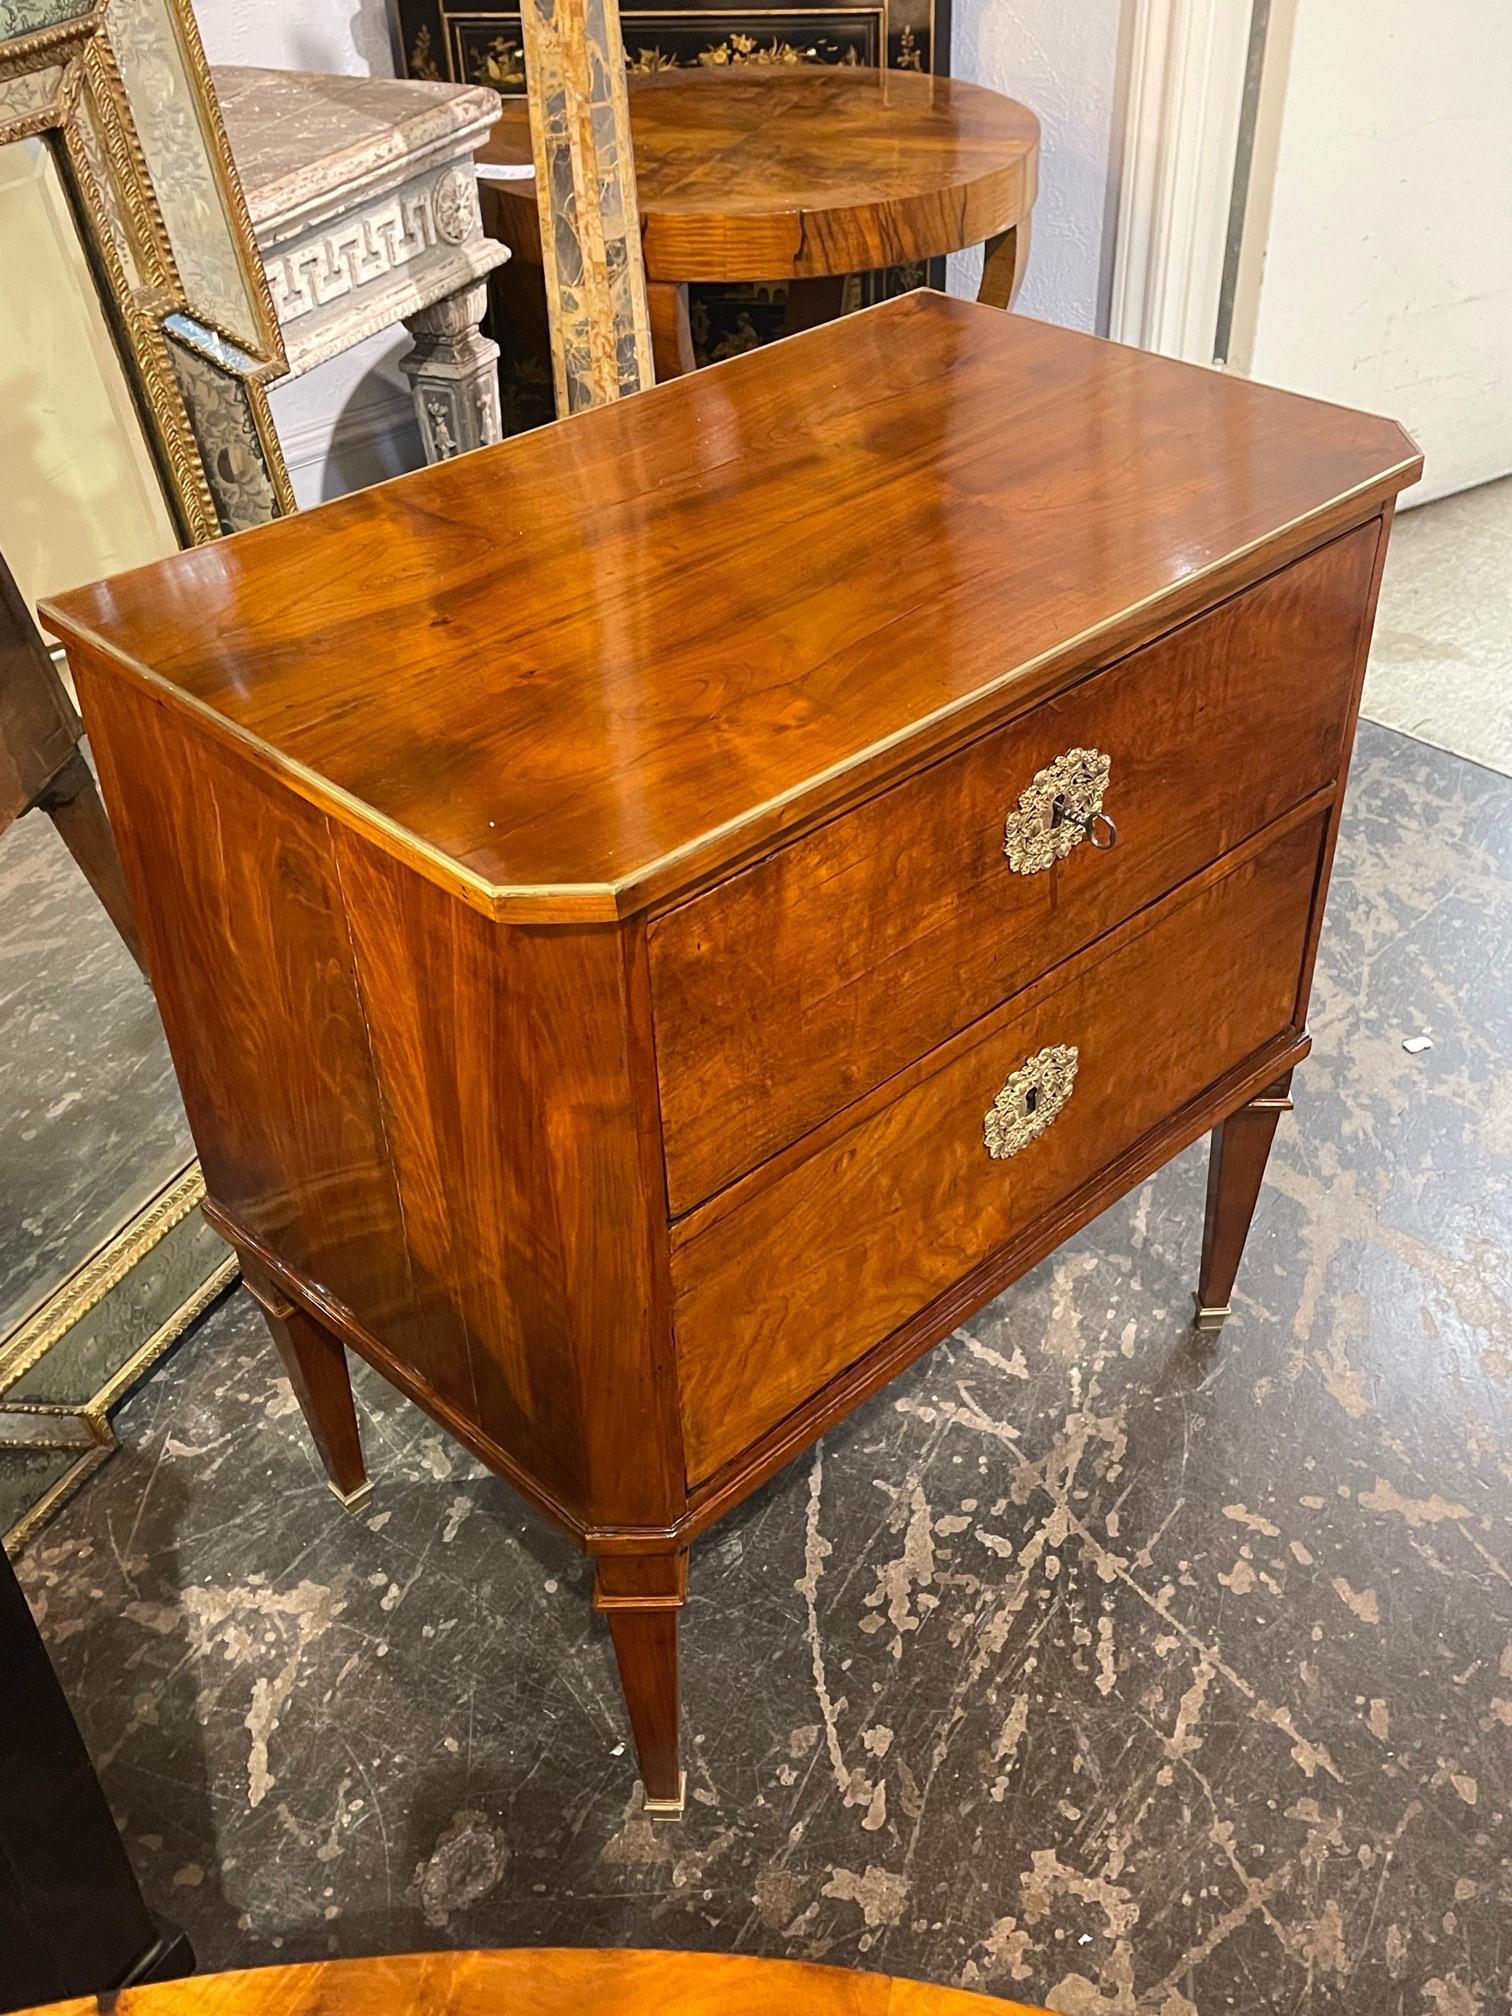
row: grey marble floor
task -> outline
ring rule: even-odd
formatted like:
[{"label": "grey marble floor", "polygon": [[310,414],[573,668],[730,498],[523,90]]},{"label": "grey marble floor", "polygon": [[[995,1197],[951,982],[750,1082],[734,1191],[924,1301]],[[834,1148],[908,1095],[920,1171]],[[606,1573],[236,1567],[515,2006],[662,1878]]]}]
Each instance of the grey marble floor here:
[{"label": "grey marble floor", "polygon": [[192,1152],[152,994],[47,818],[33,811],[6,833],[0,852],[0,1273],[0,1337],[185,1165]]},{"label": "grey marble floor", "polygon": [[1508,639],[1512,632],[1512,477],[1398,515],[1383,581],[1364,707],[1367,717],[1512,775],[1512,681],[1508,677]]},{"label": "grey marble floor", "polygon": [[1417,742],[1365,727],[1296,1115],[1283,1125],[1230,1328],[1206,1341],[1186,1326],[1200,1232],[1203,1160],[1192,1153],[1143,1186],[780,1477],[695,1552],[684,1661],[691,1804],[683,1825],[655,1831],[638,1813],[607,1641],[590,1617],[585,1565],[410,1407],[362,1378],[375,1498],[354,1518],[329,1497],[253,1309],[241,1293],[214,1313],[120,1418],[126,1448],[34,1545],[24,1575],[153,1902],[187,1926],[206,1966],[450,1944],[637,1943],[808,1956],[978,1986],[1080,2016],[1280,2011],[1505,2016],[1512,1962],[1512,782]]}]

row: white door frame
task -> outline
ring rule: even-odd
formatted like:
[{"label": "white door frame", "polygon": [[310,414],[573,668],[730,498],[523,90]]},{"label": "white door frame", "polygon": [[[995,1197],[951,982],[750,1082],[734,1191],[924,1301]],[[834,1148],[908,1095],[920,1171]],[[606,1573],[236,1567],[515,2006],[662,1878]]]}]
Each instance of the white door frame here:
[{"label": "white door frame", "polygon": [[1125,130],[1108,333],[1116,340],[1193,362],[1213,364],[1220,302],[1230,245],[1254,10],[1250,0],[1133,0]]}]

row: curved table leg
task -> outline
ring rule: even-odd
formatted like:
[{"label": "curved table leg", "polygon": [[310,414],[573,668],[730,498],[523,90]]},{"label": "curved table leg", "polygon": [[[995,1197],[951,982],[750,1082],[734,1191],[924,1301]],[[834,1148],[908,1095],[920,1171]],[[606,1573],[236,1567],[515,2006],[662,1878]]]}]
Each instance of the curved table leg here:
[{"label": "curved table leg", "polygon": [[658,383],[692,372],[696,368],[689,315],[688,284],[647,278],[647,299],[655,376]]},{"label": "curved table leg", "polygon": [[1023,281],[1027,265],[1030,237],[1030,220],[1026,217],[1017,225],[988,239],[985,244],[982,276],[977,299],[983,303],[1006,310],[1013,305]]}]

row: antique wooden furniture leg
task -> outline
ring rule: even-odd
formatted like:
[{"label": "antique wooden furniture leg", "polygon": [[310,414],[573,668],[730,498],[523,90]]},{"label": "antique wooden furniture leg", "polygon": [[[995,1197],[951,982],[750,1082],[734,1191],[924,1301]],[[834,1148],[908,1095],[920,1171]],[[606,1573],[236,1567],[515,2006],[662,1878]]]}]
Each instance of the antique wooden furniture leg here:
[{"label": "antique wooden furniture leg", "polygon": [[1199,1286],[1195,1296],[1195,1327],[1206,1332],[1218,1330],[1231,1313],[1230,1297],[1257,1201],[1278,1120],[1294,1105],[1289,1093],[1290,1070],[1218,1126],[1212,1133]]},{"label": "antique wooden furniture leg", "polygon": [[480,324],[487,307],[487,282],[480,281],[404,318],[406,327],[415,340],[414,348],[399,361],[411,386],[428,462],[438,462],[501,439],[498,375],[499,346],[481,332]]},{"label": "antique wooden furniture leg", "polygon": [[48,814],[139,968],[143,957],[113,837],[91,772],[79,746],[83,727],[10,570],[0,556],[0,833],[27,811],[38,807]]},{"label": "antique wooden furniture leg", "polygon": [[656,382],[687,374],[696,367],[690,323],[688,287],[684,282],[647,281],[647,295]]},{"label": "antique wooden furniture leg", "polygon": [[982,275],[977,299],[985,304],[1006,310],[1012,306],[1022,284],[1027,266],[1030,235],[1030,219],[1026,216],[1020,223],[989,238],[985,243]]},{"label": "antique wooden furniture leg", "polygon": [[244,1283],[266,1319],[285,1370],[327,1474],[331,1490],[344,1506],[353,1510],[365,1503],[372,1489],[365,1468],[345,1349],[340,1339],[289,1300],[254,1256],[239,1250]]},{"label": "antique wooden furniture leg", "polygon": [[679,1612],[687,1597],[687,1552],[653,1556],[600,1556],[596,1563],[595,1607],[608,1615],[623,1692],[635,1742],[648,1814],[661,1819],[680,1819],[684,1806],[686,1774],[679,1768],[679,1700],[678,1645]]},{"label": "antique wooden furniture leg", "polygon": [[145,970],[144,958],[108,820],[94,779],[82,751],[77,748],[36,799],[36,807],[46,812],[137,965]]}]

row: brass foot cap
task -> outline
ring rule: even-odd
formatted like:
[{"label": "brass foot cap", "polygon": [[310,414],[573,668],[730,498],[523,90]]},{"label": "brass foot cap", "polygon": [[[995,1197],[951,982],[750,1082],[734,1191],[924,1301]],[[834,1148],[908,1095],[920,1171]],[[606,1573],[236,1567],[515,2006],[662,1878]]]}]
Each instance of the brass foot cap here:
[{"label": "brass foot cap", "polygon": [[1211,1306],[1204,1306],[1195,1293],[1193,1298],[1195,1307],[1194,1326],[1199,1331],[1210,1332],[1219,1330],[1232,1312],[1231,1305]]},{"label": "brass foot cap", "polygon": [[680,1771],[676,1797],[656,1799],[643,1792],[643,1808],[648,1817],[655,1821],[670,1821],[682,1819],[684,1812],[686,1789],[686,1771]]},{"label": "brass foot cap", "polygon": [[373,1487],[371,1479],[365,1479],[363,1483],[350,1493],[343,1493],[334,1483],[328,1480],[328,1487],[339,1503],[348,1511],[360,1510],[371,1498]]}]

